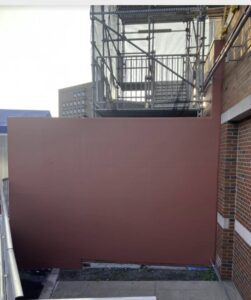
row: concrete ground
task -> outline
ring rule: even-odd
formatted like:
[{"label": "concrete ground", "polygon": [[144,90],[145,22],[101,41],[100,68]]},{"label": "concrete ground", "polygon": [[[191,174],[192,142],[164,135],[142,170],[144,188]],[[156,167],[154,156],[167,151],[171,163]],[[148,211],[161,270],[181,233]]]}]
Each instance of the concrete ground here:
[{"label": "concrete ground", "polygon": [[[58,281],[53,290],[50,298],[64,298],[111,297],[149,296],[156,296],[158,300],[227,300],[240,300],[242,299],[232,282],[225,282],[221,283],[214,281]],[[227,294],[224,290],[223,284],[227,292]]]}]

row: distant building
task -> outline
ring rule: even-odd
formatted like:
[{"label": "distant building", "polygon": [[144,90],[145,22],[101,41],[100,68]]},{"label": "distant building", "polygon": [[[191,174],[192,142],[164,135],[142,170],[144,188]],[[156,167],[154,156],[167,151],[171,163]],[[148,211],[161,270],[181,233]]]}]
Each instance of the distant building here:
[{"label": "distant building", "polygon": [[20,117],[24,118],[28,117],[38,117],[36,118],[45,117],[51,117],[51,115],[50,111],[44,110],[28,110],[10,109],[0,109],[0,134],[6,134],[7,132],[8,124],[8,118],[11,117]]},{"label": "distant building", "polygon": [[35,117],[40,118],[47,117],[51,117],[51,115],[49,111],[43,110],[27,110],[5,109],[0,109],[0,181],[4,178],[8,177],[8,155],[7,144],[8,122],[8,118],[11,117],[19,117],[26,118]]},{"label": "distant building", "polygon": [[59,89],[59,117],[93,117],[92,94],[92,83],[84,83],[86,84],[82,84],[61,89]]}]

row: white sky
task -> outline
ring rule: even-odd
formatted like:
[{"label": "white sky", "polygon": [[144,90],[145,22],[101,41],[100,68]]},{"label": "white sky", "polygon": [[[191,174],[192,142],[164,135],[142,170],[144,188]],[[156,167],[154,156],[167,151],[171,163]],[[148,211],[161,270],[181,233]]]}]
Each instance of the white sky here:
[{"label": "white sky", "polygon": [[50,110],[53,116],[58,116],[58,89],[86,82],[91,81],[91,58],[90,29],[89,6],[83,7],[11,7],[0,7],[0,108],[25,109],[43,109]]}]

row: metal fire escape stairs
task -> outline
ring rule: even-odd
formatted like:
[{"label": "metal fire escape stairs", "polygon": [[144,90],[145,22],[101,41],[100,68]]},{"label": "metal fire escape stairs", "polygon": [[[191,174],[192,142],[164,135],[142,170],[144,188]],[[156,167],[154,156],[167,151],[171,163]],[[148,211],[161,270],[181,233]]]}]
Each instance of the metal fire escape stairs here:
[{"label": "metal fire escape stairs", "polygon": [[[188,112],[195,116],[199,114],[202,106],[200,93],[203,80],[203,66],[205,55],[204,51],[205,41],[205,20],[206,14],[205,7],[184,7],[175,10],[175,7],[167,7],[158,9],[149,7],[145,10],[141,7],[137,7],[133,10],[127,6],[118,6],[115,12],[107,12],[107,14],[116,14],[121,22],[123,30],[118,30],[119,26],[115,28],[106,22],[103,15],[102,18],[94,13],[90,15],[93,23],[98,22],[103,28],[103,47],[106,47],[106,55],[102,55],[101,51],[97,48],[100,62],[96,68],[100,75],[100,83],[101,89],[95,94],[99,94],[96,100],[96,108],[99,113],[104,116],[106,111],[130,110],[175,111]],[[186,53],[181,55],[156,55],[154,42],[155,40],[155,33],[168,33],[171,29],[155,29],[155,24],[162,21],[167,22],[183,22],[187,24],[185,31],[186,37]],[[126,25],[135,25],[139,23],[142,24],[148,24],[148,30],[138,30],[138,34],[148,34],[143,38],[139,37],[135,38],[130,38],[130,34],[135,34],[135,32],[125,32]],[[144,40],[148,42],[148,47],[147,52],[137,41]],[[133,46],[136,52],[129,52],[125,51],[125,43]],[[116,56],[111,55],[110,50],[111,47],[115,48]],[[195,45],[191,45],[191,36],[194,35]],[[112,86],[116,93],[116,98],[112,94]]]}]

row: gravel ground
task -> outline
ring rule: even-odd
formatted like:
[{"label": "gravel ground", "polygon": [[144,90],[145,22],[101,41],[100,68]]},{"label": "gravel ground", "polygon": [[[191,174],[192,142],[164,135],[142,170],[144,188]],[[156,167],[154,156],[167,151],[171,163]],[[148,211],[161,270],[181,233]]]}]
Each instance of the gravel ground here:
[{"label": "gravel ground", "polygon": [[59,277],[60,281],[121,281],[142,281],[167,280],[194,281],[203,280],[209,281],[213,281],[218,280],[212,269],[200,270],[181,270],[159,269],[155,269],[141,268],[137,269],[125,268],[85,268],[82,270],[60,270]]}]

